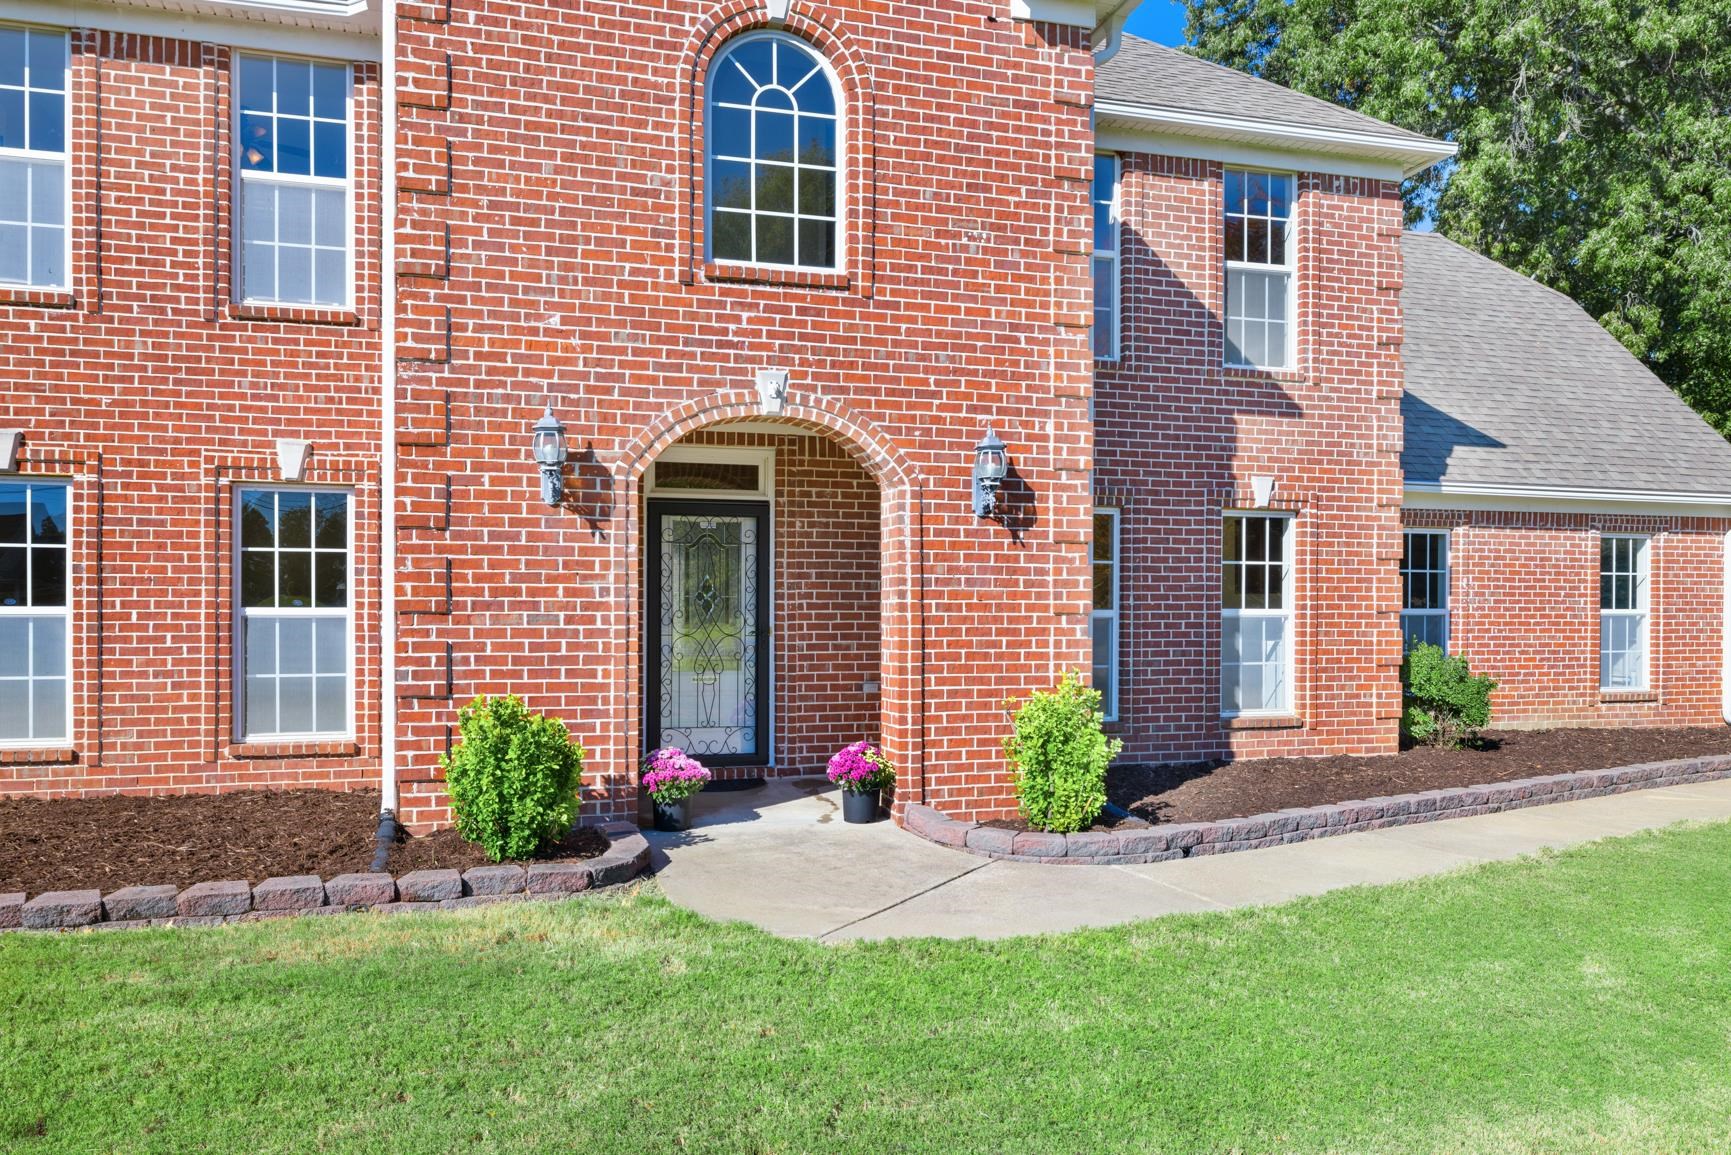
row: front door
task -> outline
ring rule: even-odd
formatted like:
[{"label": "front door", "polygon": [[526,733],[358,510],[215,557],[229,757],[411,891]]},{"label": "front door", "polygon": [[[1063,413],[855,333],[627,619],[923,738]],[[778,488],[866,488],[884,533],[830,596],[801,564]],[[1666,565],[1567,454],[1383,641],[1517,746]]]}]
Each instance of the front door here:
[{"label": "front door", "polygon": [[647,630],[648,677],[647,714],[649,748],[675,746],[712,765],[766,765],[769,759],[769,506],[761,502],[651,500],[648,505]]}]

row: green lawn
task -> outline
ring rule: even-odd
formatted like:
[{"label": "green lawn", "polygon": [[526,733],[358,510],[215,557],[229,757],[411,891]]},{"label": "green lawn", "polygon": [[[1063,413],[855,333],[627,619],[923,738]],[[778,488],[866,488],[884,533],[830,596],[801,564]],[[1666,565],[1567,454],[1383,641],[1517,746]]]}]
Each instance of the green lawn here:
[{"label": "green lawn", "polygon": [[1343,892],[1274,909],[1166,919],[1114,930],[990,944],[927,941],[828,948],[707,922],[647,893],[434,916],[301,919],[215,931],[0,937],[0,1151],[934,1151],[1731,1151],[1731,824],[1646,835],[1391,888]]}]

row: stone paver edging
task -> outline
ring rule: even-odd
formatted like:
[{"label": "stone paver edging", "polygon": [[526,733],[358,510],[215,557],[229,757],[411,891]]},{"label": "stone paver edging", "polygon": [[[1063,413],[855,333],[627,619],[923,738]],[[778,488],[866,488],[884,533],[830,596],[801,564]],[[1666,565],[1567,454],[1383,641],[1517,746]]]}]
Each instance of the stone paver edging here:
[{"label": "stone paver edging", "polygon": [[1500,812],[1513,809],[1731,777],[1731,754],[1709,756],[1523,779],[1489,785],[1451,788],[1302,808],[1218,821],[1063,834],[1011,831],[950,818],[928,806],[908,805],[903,818],[904,828],[928,840],[988,858],[1071,865],[1117,865],[1149,863],[1254,849],[1362,831]]},{"label": "stone paver edging", "polygon": [[576,862],[537,863],[524,867],[507,864],[474,867],[467,870],[419,870],[395,877],[387,873],[351,873],[323,881],[316,874],[270,878],[253,887],[241,880],[205,881],[180,889],[170,886],[130,886],[105,895],[94,889],[45,892],[28,899],[23,892],[0,894],[0,931],[210,926],[302,915],[320,915],[369,910],[392,913],[458,909],[506,902],[561,898],[596,888],[624,883],[647,870],[651,856],[648,842],[632,822],[612,822],[597,827],[611,841],[607,850],[595,858]]}]

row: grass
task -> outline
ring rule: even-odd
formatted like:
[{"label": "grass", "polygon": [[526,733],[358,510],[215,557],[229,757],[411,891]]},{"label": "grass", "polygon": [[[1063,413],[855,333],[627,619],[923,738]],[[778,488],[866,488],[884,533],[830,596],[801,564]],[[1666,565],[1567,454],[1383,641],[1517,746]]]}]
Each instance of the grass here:
[{"label": "grass", "polygon": [[1731,1150],[1731,823],[1653,833],[1388,888],[1345,891],[1276,908],[1164,919],[1110,930],[993,943],[922,941],[825,947],[709,922],[671,906],[652,891],[434,916],[289,920],[220,930],[0,937],[0,1151],[44,1151],[1042,1151],[1630,1152]]}]

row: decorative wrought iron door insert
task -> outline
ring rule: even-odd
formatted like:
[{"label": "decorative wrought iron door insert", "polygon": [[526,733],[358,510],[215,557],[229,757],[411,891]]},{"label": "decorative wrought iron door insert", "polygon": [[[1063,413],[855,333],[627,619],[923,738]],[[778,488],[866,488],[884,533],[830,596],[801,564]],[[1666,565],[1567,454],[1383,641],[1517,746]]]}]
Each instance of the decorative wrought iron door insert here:
[{"label": "decorative wrought iron door insert", "polygon": [[649,564],[647,568],[648,746],[678,746],[709,763],[759,765],[768,761],[769,508],[766,502],[658,501],[648,503]]}]

